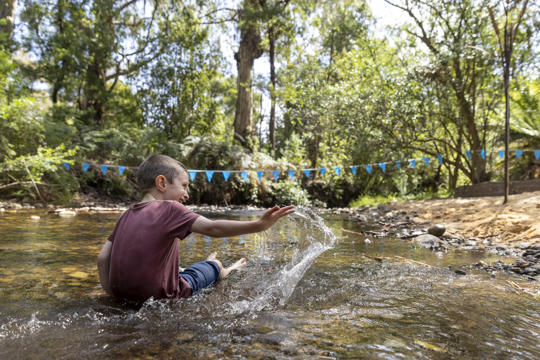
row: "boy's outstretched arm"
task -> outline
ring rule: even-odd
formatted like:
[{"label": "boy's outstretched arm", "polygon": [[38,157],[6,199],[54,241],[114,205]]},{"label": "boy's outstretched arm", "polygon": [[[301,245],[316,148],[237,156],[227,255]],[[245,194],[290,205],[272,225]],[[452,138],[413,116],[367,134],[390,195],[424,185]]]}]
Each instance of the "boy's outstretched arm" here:
[{"label": "boy's outstretched arm", "polygon": [[222,220],[211,220],[201,216],[198,217],[192,225],[190,230],[193,232],[214,237],[227,237],[263,231],[271,227],[282,217],[295,212],[294,206],[290,205],[282,208],[275,206],[265,211],[265,212],[258,220],[248,221]]}]

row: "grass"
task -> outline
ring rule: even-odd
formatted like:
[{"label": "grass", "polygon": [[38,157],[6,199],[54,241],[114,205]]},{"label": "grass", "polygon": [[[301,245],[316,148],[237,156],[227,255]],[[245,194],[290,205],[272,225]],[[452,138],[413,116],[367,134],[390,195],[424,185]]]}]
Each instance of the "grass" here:
[{"label": "grass", "polygon": [[450,194],[444,190],[439,192],[430,192],[414,194],[405,195],[399,196],[398,194],[380,195],[363,195],[349,203],[349,208],[363,207],[368,206],[375,206],[392,202],[398,202],[410,200],[424,200],[440,198],[447,198]]}]

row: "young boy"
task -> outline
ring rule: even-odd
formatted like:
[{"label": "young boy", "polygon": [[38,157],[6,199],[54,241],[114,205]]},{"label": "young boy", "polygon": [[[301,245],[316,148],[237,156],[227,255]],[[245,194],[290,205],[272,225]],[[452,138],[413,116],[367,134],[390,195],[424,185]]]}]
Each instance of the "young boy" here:
[{"label": "young boy", "polygon": [[210,220],[187,209],[182,203],[188,200],[189,177],[184,165],[170,157],[163,155],[153,155],[144,161],[137,170],[137,183],[144,193],[142,200],[128,209],[119,219],[115,228],[98,255],[98,268],[101,285],[104,290],[117,297],[140,302],[152,297],[156,299],[167,298],[185,298],[227,276],[231,271],[244,267],[246,260],[242,258],[229,267],[224,268],[213,252],[206,261],[197,263],[185,269],[179,268],[178,239],[183,239],[192,232],[215,237],[227,237],[263,231],[275,224],[277,220],[295,211],[293,206],[280,207],[276,206],[266,211],[257,221]]}]

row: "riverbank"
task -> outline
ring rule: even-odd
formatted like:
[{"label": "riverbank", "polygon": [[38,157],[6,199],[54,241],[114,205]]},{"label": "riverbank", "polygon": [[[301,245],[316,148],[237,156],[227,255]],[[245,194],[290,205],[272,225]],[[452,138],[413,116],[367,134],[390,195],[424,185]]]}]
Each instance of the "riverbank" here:
[{"label": "riverbank", "polygon": [[[469,250],[484,250],[502,256],[511,256],[518,259],[512,264],[501,262],[490,264],[481,263],[471,265],[489,271],[509,271],[529,277],[534,280],[540,276],[540,191],[510,195],[508,203],[503,205],[502,197],[454,198],[397,202],[374,207],[338,210],[346,213],[361,222],[376,223],[384,230],[370,234],[385,236],[394,235],[408,241],[414,241],[435,251],[445,251],[451,247]],[[444,229],[442,234],[436,233]]]}]

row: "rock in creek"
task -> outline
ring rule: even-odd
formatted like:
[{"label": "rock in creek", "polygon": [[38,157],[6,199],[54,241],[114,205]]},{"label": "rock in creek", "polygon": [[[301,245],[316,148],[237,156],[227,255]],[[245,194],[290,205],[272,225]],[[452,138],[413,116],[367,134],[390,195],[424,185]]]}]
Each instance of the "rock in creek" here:
[{"label": "rock in creek", "polygon": [[423,246],[427,248],[434,249],[441,247],[443,244],[441,240],[436,236],[429,234],[424,234],[414,238],[414,241]]},{"label": "rock in creek", "polygon": [[446,230],[443,224],[435,224],[428,228],[428,234],[430,234],[438,237],[443,235],[444,234]]}]

